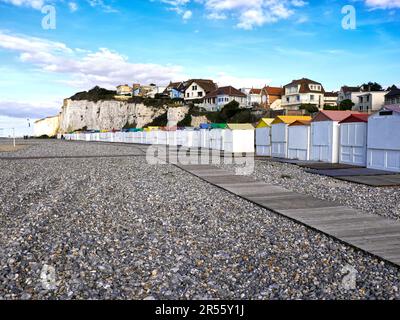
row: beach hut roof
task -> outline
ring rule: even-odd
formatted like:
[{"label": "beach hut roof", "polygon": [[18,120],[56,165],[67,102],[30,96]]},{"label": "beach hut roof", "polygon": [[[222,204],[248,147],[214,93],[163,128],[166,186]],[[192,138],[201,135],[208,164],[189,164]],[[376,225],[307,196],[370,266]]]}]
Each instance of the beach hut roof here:
[{"label": "beach hut roof", "polygon": [[305,121],[310,121],[313,119],[309,116],[277,116],[279,117],[275,118],[272,124],[278,124],[282,123],[290,125],[291,124],[296,121],[300,120]]},{"label": "beach hut roof", "polygon": [[340,121],[340,123],[352,123],[363,122],[367,123],[369,118],[369,115],[367,114],[353,114],[344,119],[345,120]]},{"label": "beach hut roof", "polygon": [[262,128],[269,127],[271,126],[273,121],[275,120],[271,118],[262,118],[257,125],[257,128]]},{"label": "beach hut roof", "polygon": [[211,126],[212,129],[225,129],[227,128],[227,124],[225,123],[212,123]]},{"label": "beach hut roof", "polygon": [[312,121],[314,122],[329,121],[333,121],[338,122],[342,121],[348,117],[353,114],[359,114],[359,112],[353,111],[340,111],[328,110],[325,110],[321,111],[316,115]]},{"label": "beach hut roof", "polygon": [[295,121],[288,126],[310,126],[311,124],[311,120],[297,120]]},{"label": "beach hut roof", "polygon": [[228,129],[233,130],[253,130],[255,129],[253,125],[251,124],[229,124],[227,125]]}]

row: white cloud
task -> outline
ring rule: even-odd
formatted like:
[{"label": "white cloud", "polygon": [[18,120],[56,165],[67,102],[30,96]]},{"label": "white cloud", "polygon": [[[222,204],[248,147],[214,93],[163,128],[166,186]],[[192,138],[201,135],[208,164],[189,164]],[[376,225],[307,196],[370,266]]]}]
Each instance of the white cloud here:
[{"label": "white cloud", "polygon": [[[63,0],[0,0],[0,2],[4,2],[10,4],[21,7],[29,7],[34,9],[41,10],[44,5],[49,3],[53,3],[58,1],[61,2],[66,2]],[[117,10],[103,0],[85,0],[91,7],[99,7],[105,12],[111,13],[118,12]],[[71,1],[67,3],[67,4],[71,12],[75,12],[78,8],[78,3],[75,1]],[[189,1],[187,0],[181,0],[184,1]]]},{"label": "white cloud", "polygon": [[0,48],[17,52],[20,61],[34,66],[45,72],[63,74],[67,76],[62,82],[74,87],[87,90],[95,85],[99,85],[108,88],[115,88],[117,84],[138,82],[143,83],[156,83],[165,84],[172,80],[180,80],[186,78],[180,66],[145,63],[132,63],[125,57],[119,53],[106,48],[102,48],[95,52],[90,52],[80,49],[72,49],[68,47],[63,43],[50,41],[43,39],[25,36],[7,34],[0,31]]},{"label": "white cloud", "polygon": [[400,0],[365,0],[365,4],[370,7],[377,9],[387,9],[400,8]]},{"label": "white cloud", "polygon": [[68,5],[71,12],[74,12],[78,10],[78,6],[76,2],[69,2]]},{"label": "white cloud", "polygon": [[168,9],[175,11],[179,14],[182,15],[192,3],[202,4],[206,11],[206,16],[208,19],[219,20],[227,19],[228,15],[234,17],[238,20],[236,27],[249,30],[257,27],[262,26],[268,23],[273,23],[288,18],[294,14],[294,8],[298,8],[307,5],[307,2],[300,0],[190,0],[159,0],[163,3],[172,6]]},{"label": "white cloud", "polygon": [[49,115],[56,115],[60,110],[60,106],[62,105],[62,101],[46,101],[36,102],[32,103],[31,101],[0,101],[0,115],[5,116],[17,118],[27,118],[36,119],[45,117]]},{"label": "white cloud", "polygon": [[29,7],[39,10],[43,7],[44,3],[44,0],[0,0],[0,1],[11,4],[16,6],[20,6]]},{"label": "white cloud", "polygon": [[193,14],[192,11],[188,10],[184,12],[182,16],[182,19],[187,20],[191,19]]}]

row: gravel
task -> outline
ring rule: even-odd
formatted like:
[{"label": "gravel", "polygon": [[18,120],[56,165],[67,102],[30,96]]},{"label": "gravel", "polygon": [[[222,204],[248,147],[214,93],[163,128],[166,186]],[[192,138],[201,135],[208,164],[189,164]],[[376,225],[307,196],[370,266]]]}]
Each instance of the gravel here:
[{"label": "gravel", "polygon": [[[251,175],[259,180],[275,185],[281,186],[289,190],[308,195],[324,200],[328,200],[338,202],[346,206],[359,210],[363,212],[375,214],[398,220],[400,219],[400,188],[396,187],[372,187],[338,180],[330,177],[322,176],[305,172],[304,169],[295,165],[264,160],[255,160],[255,170]],[[234,172],[235,166],[221,164],[220,167]]]},{"label": "gravel", "polygon": [[[15,161],[0,160],[0,299],[399,299],[399,269],[380,260],[212,186],[171,165],[153,166],[147,164],[144,157],[19,160]],[[36,146],[17,152],[15,156],[28,152],[32,157],[46,154],[92,154],[100,151],[109,155],[122,152],[120,146],[80,143],[34,141]],[[356,288],[346,288],[343,281],[346,271],[350,267],[357,271]],[[129,146],[130,152],[136,147]]]}]

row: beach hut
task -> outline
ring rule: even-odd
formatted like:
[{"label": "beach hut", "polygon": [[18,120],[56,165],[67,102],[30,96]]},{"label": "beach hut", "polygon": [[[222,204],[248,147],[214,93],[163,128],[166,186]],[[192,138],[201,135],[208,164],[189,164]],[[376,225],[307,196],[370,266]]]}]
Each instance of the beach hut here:
[{"label": "beach hut", "polygon": [[311,138],[311,121],[297,120],[288,126],[288,159],[302,160],[303,161],[309,160],[310,156]]},{"label": "beach hut", "polygon": [[232,153],[255,153],[255,129],[252,124],[228,124],[225,132],[224,143],[224,151]]},{"label": "beach hut", "polygon": [[162,129],[161,127],[158,133],[158,144],[161,145],[167,145],[168,136],[166,135],[168,134],[164,127]]},{"label": "beach hut", "polygon": [[271,156],[271,126],[274,119],[264,118],[259,121],[256,127],[256,154],[259,156]]},{"label": "beach hut", "polygon": [[210,149],[210,135],[211,125],[209,124],[201,124],[200,127],[200,148]]},{"label": "beach hut", "polygon": [[143,130],[146,132],[146,144],[151,145],[158,144],[158,132],[159,128],[157,127],[148,127]]},{"label": "beach hut", "polygon": [[124,142],[123,140],[124,136],[123,132],[114,132],[114,138],[113,142],[117,142],[120,143]]},{"label": "beach hut", "polygon": [[200,131],[192,128],[193,129],[187,130],[186,131],[186,138],[184,142],[183,146],[187,148],[199,148],[200,146]]},{"label": "beach hut", "polygon": [[187,134],[187,130],[190,130],[190,128],[178,128],[177,133],[176,131],[177,137],[176,136],[177,142],[177,146],[184,146],[186,139]]},{"label": "beach hut", "polygon": [[215,150],[224,150],[224,143],[225,133],[227,128],[227,124],[223,124],[215,123],[216,124],[211,124],[211,129],[209,133],[209,148]]},{"label": "beach hut", "polygon": [[339,123],[340,125],[340,147],[339,162],[345,164],[360,166],[366,166],[367,162],[367,138],[368,122],[369,114],[353,114],[348,117]]},{"label": "beach hut", "polygon": [[400,106],[387,106],[377,113],[374,114],[369,117],[368,125],[367,154],[367,168],[389,171],[400,172]]},{"label": "beach hut", "polygon": [[279,116],[275,118],[271,125],[271,153],[272,157],[281,158],[288,158],[288,131],[289,125],[297,121],[311,121],[312,118],[308,116]]},{"label": "beach hut", "polygon": [[346,111],[329,111],[325,110],[319,112],[312,121],[311,126],[311,155],[310,160],[331,163],[339,163],[339,145],[340,141],[339,137],[340,133],[340,125],[339,123],[351,115],[358,112]]},{"label": "beach hut", "polygon": [[179,145],[177,143],[178,140],[177,139],[178,134],[177,131],[178,131],[176,127],[168,127],[167,129],[166,127],[167,137],[167,145],[170,146],[175,146]]}]

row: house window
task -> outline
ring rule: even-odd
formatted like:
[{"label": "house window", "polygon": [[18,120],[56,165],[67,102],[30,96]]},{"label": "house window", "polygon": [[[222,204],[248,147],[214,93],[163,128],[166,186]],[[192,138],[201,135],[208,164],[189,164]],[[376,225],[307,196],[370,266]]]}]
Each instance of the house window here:
[{"label": "house window", "polygon": [[313,101],[315,100],[315,96],[314,95],[310,95],[310,100]]},{"label": "house window", "polygon": [[300,101],[300,96],[298,94],[296,97],[297,101]]},{"label": "house window", "polygon": [[195,91],[197,91],[197,86],[195,84],[193,87],[192,85],[192,90]]},{"label": "house window", "polygon": [[290,98],[288,97],[286,99],[288,104],[290,102]]},{"label": "house window", "polygon": [[190,95],[191,94],[187,93],[187,97],[190,97]]},{"label": "house window", "polygon": [[198,92],[198,97],[202,97],[203,96],[203,92]]}]

